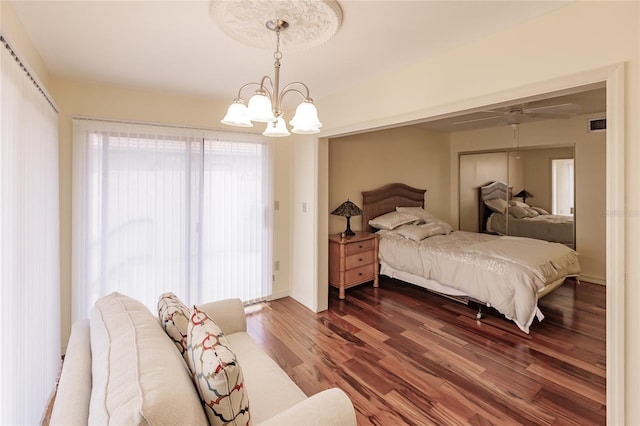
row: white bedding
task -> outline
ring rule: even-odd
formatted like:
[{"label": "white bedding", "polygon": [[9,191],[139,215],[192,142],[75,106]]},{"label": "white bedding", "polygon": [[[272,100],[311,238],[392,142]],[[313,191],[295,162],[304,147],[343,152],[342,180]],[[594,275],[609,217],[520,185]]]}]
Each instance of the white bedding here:
[{"label": "white bedding", "polygon": [[[514,236],[528,237],[567,244],[573,244],[574,240],[574,222],[572,216],[549,215],[539,215],[535,217],[517,218],[511,215],[508,216],[509,225],[508,234]],[[486,227],[488,232],[494,232],[501,235],[507,235],[505,215],[493,212],[488,218]]]},{"label": "white bedding", "polygon": [[507,318],[514,321],[520,329],[527,333],[534,317],[543,318],[537,306],[538,294],[545,286],[566,276],[578,274],[580,268],[576,253],[564,245],[526,238],[493,236],[493,235],[457,231],[447,235],[435,236],[416,242],[402,236],[395,231],[379,231],[380,238],[379,251],[380,262],[396,270],[433,280],[459,291],[498,310]]}]

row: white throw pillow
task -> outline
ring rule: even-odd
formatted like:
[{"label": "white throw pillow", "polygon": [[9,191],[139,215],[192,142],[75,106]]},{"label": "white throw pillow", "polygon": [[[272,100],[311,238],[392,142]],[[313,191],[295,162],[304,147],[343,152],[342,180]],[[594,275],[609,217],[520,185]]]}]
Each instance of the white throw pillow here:
[{"label": "white throw pillow", "polygon": [[506,200],[505,199],[495,198],[497,199],[486,200],[484,201],[485,205],[495,212],[504,214],[508,208],[508,204]]},{"label": "white throw pillow", "polygon": [[113,293],[98,300],[90,313],[92,368],[92,388],[88,424],[132,425],[145,424],[206,424],[207,420],[185,363],[174,345],[163,330],[155,316],[141,302],[119,293]]},{"label": "white throw pillow", "polygon": [[448,233],[436,222],[430,222],[430,223],[419,225],[415,225],[411,224],[402,226],[394,231],[405,237],[414,241],[420,241],[427,238],[437,235],[444,235]]},{"label": "white throw pillow", "polygon": [[443,220],[430,213],[421,207],[396,207],[396,211],[400,212],[407,213],[414,215],[420,219],[423,223],[427,224],[432,223],[436,223],[444,230],[446,234],[453,232],[453,228],[450,224]]},{"label": "white throw pillow", "polygon": [[158,317],[162,326],[166,333],[176,346],[187,363],[187,330],[188,324],[191,314],[190,310],[173,292],[168,292],[160,295],[157,305],[158,313]]},{"label": "white throw pillow", "polygon": [[549,215],[549,212],[539,207],[537,207],[531,206],[531,210],[532,209],[538,213],[540,215]]},{"label": "white throw pillow", "polygon": [[391,212],[377,217],[368,221],[369,225],[375,228],[383,230],[392,230],[402,225],[410,223],[414,223],[420,220],[419,218],[414,215],[402,212],[399,212]]},{"label": "white throw pillow", "polygon": [[231,349],[230,343],[216,323],[204,312],[194,307],[188,326],[187,344],[188,350],[188,362],[202,403],[210,425],[228,425],[233,426],[248,425],[250,418],[248,397],[243,375],[236,356]]}]

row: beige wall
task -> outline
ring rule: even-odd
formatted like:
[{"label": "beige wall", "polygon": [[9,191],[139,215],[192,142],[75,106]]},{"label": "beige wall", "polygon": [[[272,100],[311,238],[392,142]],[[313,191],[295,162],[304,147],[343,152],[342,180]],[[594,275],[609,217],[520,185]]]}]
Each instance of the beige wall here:
[{"label": "beige wall", "polygon": [[[415,187],[427,189],[425,197],[426,208],[443,219],[450,221],[449,203],[450,199],[448,162],[449,158],[448,135],[416,128],[397,128],[332,139],[329,142],[329,211],[332,211],[348,198],[362,208],[362,199],[361,192],[371,190],[390,183],[401,182]],[[346,219],[338,216],[329,216],[329,233],[339,233],[346,228]],[[362,222],[359,216],[351,219],[352,230],[360,230]]]}]

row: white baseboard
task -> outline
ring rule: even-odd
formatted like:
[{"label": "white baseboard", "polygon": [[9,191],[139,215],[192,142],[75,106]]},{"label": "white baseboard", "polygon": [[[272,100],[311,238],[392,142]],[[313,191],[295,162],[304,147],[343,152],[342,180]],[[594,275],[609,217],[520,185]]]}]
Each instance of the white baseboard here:
[{"label": "white baseboard", "polygon": [[592,276],[584,274],[580,274],[579,277],[580,280],[583,281],[596,284],[602,285],[606,285],[606,279],[599,277]]},{"label": "white baseboard", "polygon": [[289,296],[289,292],[288,290],[284,290],[276,293],[274,293],[267,297],[268,302],[269,301],[287,297]]}]

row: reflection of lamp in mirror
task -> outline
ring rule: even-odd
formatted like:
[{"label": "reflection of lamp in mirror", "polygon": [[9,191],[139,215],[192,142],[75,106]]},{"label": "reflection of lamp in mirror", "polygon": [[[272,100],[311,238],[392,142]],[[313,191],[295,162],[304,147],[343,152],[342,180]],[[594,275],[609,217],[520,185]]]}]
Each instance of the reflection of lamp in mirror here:
[{"label": "reflection of lamp in mirror", "polygon": [[356,234],[351,230],[350,225],[350,218],[353,216],[357,216],[363,214],[360,208],[348,199],[344,202],[331,213],[333,215],[344,216],[347,220],[347,227],[345,231],[345,236],[352,236]]},{"label": "reflection of lamp in mirror", "polygon": [[526,198],[533,198],[534,196],[525,189],[524,189],[513,196],[521,199],[522,197],[523,203],[526,203]]}]

